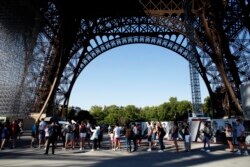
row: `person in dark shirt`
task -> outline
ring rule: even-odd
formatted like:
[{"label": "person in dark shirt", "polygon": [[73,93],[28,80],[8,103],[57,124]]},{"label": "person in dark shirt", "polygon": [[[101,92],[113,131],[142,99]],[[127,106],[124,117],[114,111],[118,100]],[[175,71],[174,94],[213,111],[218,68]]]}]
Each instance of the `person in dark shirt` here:
[{"label": "person in dark shirt", "polygon": [[52,144],[52,154],[56,153],[55,152],[55,143],[57,139],[58,135],[57,130],[58,129],[56,123],[54,122],[52,122],[49,128],[49,135],[48,142],[46,146],[46,150],[44,154],[48,154],[49,150],[50,144]]}]

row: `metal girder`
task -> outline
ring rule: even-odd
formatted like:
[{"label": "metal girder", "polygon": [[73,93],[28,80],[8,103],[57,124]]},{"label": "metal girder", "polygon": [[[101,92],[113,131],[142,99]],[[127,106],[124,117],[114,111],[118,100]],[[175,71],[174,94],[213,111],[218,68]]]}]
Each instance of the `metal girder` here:
[{"label": "metal girder", "polygon": [[[179,54],[192,64],[197,70],[201,72],[201,70],[199,70],[199,67],[195,61],[190,61],[193,59],[189,56],[191,55],[195,55],[197,53],[192,50],[188,50],[186,38],[185,37],[181,35],[174,37],[168,36],[168,38],[160,37],[155,37],[145,36],[140,36],[117,37],[115,37],[109,40],[108,38],[99,38],[98,43],[99,44],[91,42],[90,46],[92,44],[91,50],[82,51],[76,54],[75,59],[71,59],[73,60],[73,62],[68,64],[67,70],[64,71],[64,75],[61,80],[61,83],[59,87],[60,92],[57,97],[58,102],[64,99],[65,95],[66,94],[70,94],[75,81],[82,71],[91,61],[104,52],[110,49],[120,46],[128,44],[139,43],[143,43],[157,45],[173,51]],[[102,39],[107,39],[105,40],[100,40]]]},{"label": "metal girder", "polygon": [[[93,10],[87,13],[89,6],[82,1],[75,0],[71,1],[39,0],[35,3],[31,0],[27,1],[21,0],[9,0],[8,3],[0,2],[0,14],[5,17],[0,18],[0,47],[1,59],[0,63],[2,68],[0,81],[2,93],[0,97],[1,103],[5,111],[11,111],[10,106],[14,104],[18,105],[24,100],[21,100],[16,104],[7,99],[17,99],[21,97],[30,97],[35,98],[38,103],[43,103],[45,98],[48,94],[51,83],[48,79],[50,77],[51,67],[54,64],[53,49],[57,42],[68,42],[66,41],[57,41],[62,34],[59,34],[61,30],[61,21],[66,18],[74,22],[81,19],[79,29],[75,36],[75,40],[71,48],[61,48],[64,49],[71,49],[69,55],[64,55],[63,59],[66,64],[63,71],[62,76],[58,74],[60,78],[60,84],[57,88],[56,104],[63,100],[67,104],[70,96],[71,90],[74,85],[75,81],[82,71],[92,60],[103,52],[118,46],[135,43],[146,43],[161,46],[167,48],[176,52],[188,60],[199,72],[203,77],[207,77],[212,87],[216,85],[221,85],[221,79],[216,67],[210,57],[212,51],[208,44],[206,36],[201,26],[202,25],[197,16],[198,11],[193,0],[171,0],[167,1],[161,0],[128,0],[122,3],[112,0],[102,2],[93,0],[90,4]],[[249,31],[245,31],[242,16],[242,12],[238,0],[228,0],[225,16],[223,22],[223,29],[230,43],[230,48],[231,52],[236,59],[235,61],[242,81],[249,80]],[[17,53],[25,46],[21,46],[24,42],[20,36],[6,32],[7,27],[11,27],[11,30],[19,32],[25,29],[25,33],[33,29],[32,26],[37,20],[43,27],[41,31],[32,55],[24,57],[25,53]],[[184,6],[189,1],[190,18],[192,18],[192,25],[186,22]],[[9,87],[15,89],[16,93],[15,97],[10,97]],[[191,47],[196,51],[187,48],[188,44],[187,39],[193,42],[195,46]],[[19,94],[24,87],[18,89],[19,83],[26,86],[23,95]],[[115,4],[117,9],[113,11],[110,4]],[[24,10],[35,12],[34,17]],[[33,33],[32,39],[36,38],[38,33]],[[17,17],[18,12],[23,17]],[[27,58],[33,61],[23,61]],[[70,13],[70,9],[77,9]],[[34,11],[29,9],[35,6]],[[12,50],[7,49],[14,45]],[[23,69],[29,72],[22,73]],[[74,31],[69,29],[69,34]],[[32,19],[28,23],[25,20]],[[18,78],[24,78],[21,80],[15,80]],[[26,102],[24,106],[30,103]],[[192,59],[195,55],[196,59]],[[15,71],[13,67],[17,67]],[[201,70],[205,68],[205,72]],[[35,96],[33,93],[35,89]]]},{"label": "metal girder", "polygon": [[176,15],[180,15],[184,13],[183,6],[183,0],[168,0],[170,1],[160,0],[155,1],[153,0],[139,0],[140,4],[141,3],[146,14],[151,15],[167,16],[175,14]]},{"label": "metal girder", "polygon": [[35,43],[38,32],[40,28],[39,21],[40,23],[40,18],[35,6],[34,7],[30,0],[25,1],[17,0],[11,0],[7,1],[1,1],[0,4],[0,65],[1,69],[0,76],[0,116],[5,116],[15,118],[20,117],[25,118],[30,112],[29,107],[34,100],[35,94],[36,84],[33,79],[34,79],[32,65],[34,61],[34,56],[32,53]]}]

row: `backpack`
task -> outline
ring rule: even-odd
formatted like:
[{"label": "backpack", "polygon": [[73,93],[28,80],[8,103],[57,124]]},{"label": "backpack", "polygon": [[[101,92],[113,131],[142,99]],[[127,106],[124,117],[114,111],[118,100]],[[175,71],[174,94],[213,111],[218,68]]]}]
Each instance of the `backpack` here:
[{"label": "backpack", "polygon": [[125,134],[126,138],[129,138],[133,136],[133,130],[131,128],[127,128],[125,131]]}]

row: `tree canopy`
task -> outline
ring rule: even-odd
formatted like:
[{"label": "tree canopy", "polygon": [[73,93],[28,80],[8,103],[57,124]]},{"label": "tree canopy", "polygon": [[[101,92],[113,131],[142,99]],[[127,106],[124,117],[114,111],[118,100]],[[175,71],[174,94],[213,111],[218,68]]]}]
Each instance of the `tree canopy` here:
[{"label": "tree canopy", "polygon": [[127,123],[135,121],[148,121],[152,120],[159,121],[163,121],[174,120],[176,115],[178,115],[178,119],[180,120],[185,119],[183,118],[187,116],[188,111],[192,110],[192,106],[191,102],[185,100],[183,101],[178,101],[176,97],[171,97],[168,102],[166,102],[158,106],[147,106],[143,108],[139,108],[133,105],[122,106],[118,106],[114,105],[101,107],[102,106],[92,106],[89,112],[93,117],[96,121],[97,124],[101,124],[114,125],[117,123],[124,125]]}]

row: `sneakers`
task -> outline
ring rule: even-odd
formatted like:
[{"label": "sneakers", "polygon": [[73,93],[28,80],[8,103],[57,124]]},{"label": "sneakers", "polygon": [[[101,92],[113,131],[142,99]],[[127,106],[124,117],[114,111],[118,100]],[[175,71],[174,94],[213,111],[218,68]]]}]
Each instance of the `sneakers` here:
[{"label": "sneakers", "polygon": [[201,151],[210,152],[210,149],[206,149],[202,148]]},{"label": "sneakers", "polygon": [[147,149],[148,153],[149,152],[153,151],[151,149]]},{"label": "sneakers", "polygon": [[249,155],[248,152],[249,151],[245,151],[243,155],[247,155],[245,156]]},{"label": "sneakers", "polygon": [[159,150],[158,152],[163,152],[163,150]]},{"label": "sneakers", "polygon": [[249,155],[248,151],[244,151],[244,153],[242,154],[240,150],[239,150],[235,153],[238,155],[242,155],[240,154],[244,155],[248,156]]},{"label": "sneakers", "polygon": [[239,149],[236,153],[236,154],[241,155],[241,151]]}]

